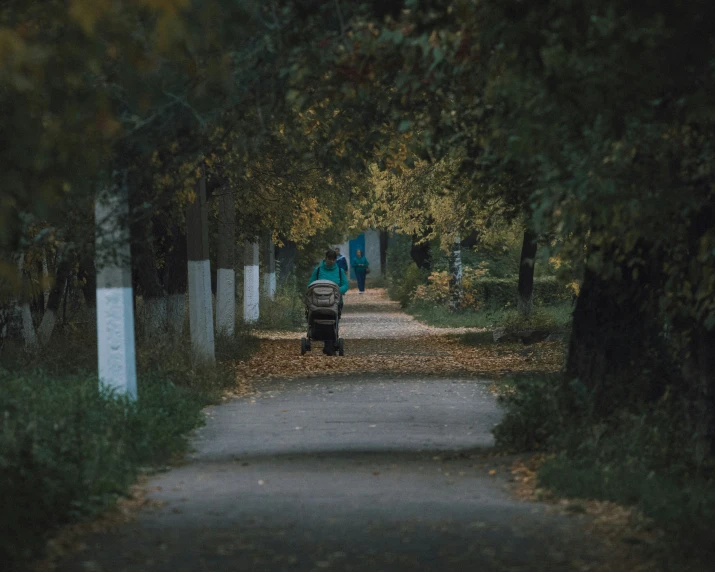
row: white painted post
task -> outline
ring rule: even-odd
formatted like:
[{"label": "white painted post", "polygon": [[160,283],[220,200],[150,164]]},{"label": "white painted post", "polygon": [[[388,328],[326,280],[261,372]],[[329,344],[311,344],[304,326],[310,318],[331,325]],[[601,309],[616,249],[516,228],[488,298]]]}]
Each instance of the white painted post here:
[{"label": "white painted post", "polygon": [[259,317],[260,286],[259,259],[259,244],[257,239],[253,241],[245,241],[244,248],[244,321],[247,323],[253,323],[258,321]]},{"label": "white painted post", "polygon": [[193,354],[199,361],[210,364],[215,364],[215,352],[211,281],[208,236],[208,217],[206,197],[205,177],[202,176],[196,186],[196,200],[187,207],[187,236],[189,308],[191,342]]},{"label": "white painted post", "polygon": [[264,258],[264,262],[265,270],[263,276],[263,293],[268,299],[273,300],[275,299],[276,287],[276,272],[275,247],[269,233],[267,233],[263,242]]},{"label": "white painted post", "polygon": [[128,212],[128,198],[126,184],[124,180],[121,185],[116,185],[98,192],[95,205],[97,271],[97,330],[99,383],[127,395],[132,399],[137,399],[134,322],[129,233],[127,222]]}]

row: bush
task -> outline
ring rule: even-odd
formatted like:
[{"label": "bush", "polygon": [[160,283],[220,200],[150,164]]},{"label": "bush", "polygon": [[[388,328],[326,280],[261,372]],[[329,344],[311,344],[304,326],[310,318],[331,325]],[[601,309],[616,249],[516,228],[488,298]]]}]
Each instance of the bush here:
[{"label": "bush", "polygon": [[499,388],[499,401],[506,411],[504,418],[493,430],[497,446],[502,449],[512,452],[530,451],[547,449],[551,444],[551,440],[564,426],[565,397],[560,376],[546,376],[525,375],[511,377],[501,381]]},{"label": "bush", "polygon": [[391,289],[387,290],[391,298],[399,301],[402,307],[407,307],[413,299],[415,292],[419,286],[424,284],[427,279],[427,272],[421,269],[413,262],[406,268],[406,272],[397,282],[393,281]]},{"label": "bush", "polygon": [[261,299],[259,322],[254,326],[258,329],[274,330],[295,331],[303,329],[305,322],[305,306],[303,298],[303,294],[290,287],[294,282],[290,282],[280,289],[276,294],[274,300],[270,300],[265,297]]},{"label": "bush", "polygon": [[[516,278],[494,278],[486,276],[487,270],[483,267],[475,268],[465,267],[463,273],[463,309],[478,310],[488,307],[495,309],[515,306],[518,294]],[[406,274],[396,290],[400,301],[406,298],[412,303],[447,304],[450,298],[449,293],[450,275],[448,271],[434,271],[425,279],[425,274],[415,266],[408,267]],[[574,293],[573,286],[563,284],[553,277],[543,277],[534,279],[533,297],[535,305],[557,305],[572,300]]]},{"label": "bush", "polygon": [[626,406],[605,418],[591,418],[588,413],[588,394],[583,386],[556,376],[523,376],[502,380],[498,388],[505,415],[494,431],[497,447],[510,452],[547,451],[553,454],[541,467],[538,476],[540,484],[565,497],[607,500],[636,506],[668,533],[669,546],[677,542],[680,552],[699,551],[712,546],[712,527],[715,522],[715,466],[695,467],[692,436],[688,431],[687,410],[682,400],[670,391],[657,403]]},{"label": "bush", "polygon": [[508,334],[514,334],[522,331],[529,330],[545,331],[549,332],[562,331],[569,329],[573,309],[571,303],[561,303],[548,306],[541,306],[535,307],[527,317],[520,312],[514,309],[505,310],[502,314],[500,324],[505,329]]},{"label": "bush", "polygon": [[3,500],[3,509],[0,513],[0,559],[14,568],[35,554],[54,526],[95,514],[123,494],[134,480],[140,467],[163,463],[186,448],[186,433],[202,422],[201,408],[206,404],[205,398],[168,382],[146,377],[141,380],[139,399],[135,404],[107,390],[99,390],[95,375],[54,377],[41,370],[20,376],[6,373],[0,374],[0,414],[3,418],[3,429],[0,438],[0,496]]},{"label": "bush", "polygon": [[[473,282],[474,293],[473,297],[479,303],[486,305],[502,307],[515,304],[518,294],[517,287],[518,283],[516,278],[499,278],[485,277]],[[534,279],[533,299],[535,304],[544,305],[551,305],[572,300],[574,294],[573,285],[565,285],[553,277],[540,277]]]}]

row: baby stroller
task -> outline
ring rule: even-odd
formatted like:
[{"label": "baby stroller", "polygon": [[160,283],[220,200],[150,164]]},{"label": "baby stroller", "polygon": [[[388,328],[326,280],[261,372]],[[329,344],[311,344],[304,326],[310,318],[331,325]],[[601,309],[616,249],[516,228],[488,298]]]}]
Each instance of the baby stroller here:
[{"label": "baby stroller", "polygon": [[341,310],[341,293],[338,285],[328,280],[316,280],[310,284],[305,294],[306,316],[308,324],[307,337],[301,338],[301,356],[311,349],[311,341],[325,342],[325,353],[332,356],[337,352],[339,356],[344,356],[344,340],[339,337],[339,322]]}]

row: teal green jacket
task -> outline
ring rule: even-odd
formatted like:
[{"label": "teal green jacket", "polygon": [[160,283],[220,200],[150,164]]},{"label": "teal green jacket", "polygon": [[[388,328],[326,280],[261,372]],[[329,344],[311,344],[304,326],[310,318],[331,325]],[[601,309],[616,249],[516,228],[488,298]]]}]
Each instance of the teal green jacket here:
[{"label": "teal green jacket", "polygon": [[356,273],[365,273],[365,270],[369,267],[369,263],[366,258],[364,256],[357,258],[357,257],[352,260],[351,267]]},{"label": "teal green jacket", "polygon": [[341,294],[345,294],[347,292],[349,285],[348,279],[344,271],[335,264],[330,269],[325,266],[325,261],[322,261],[320,265],[314,269],[309,281],[308,285],[317,280],[330,280],[339,286]]}]

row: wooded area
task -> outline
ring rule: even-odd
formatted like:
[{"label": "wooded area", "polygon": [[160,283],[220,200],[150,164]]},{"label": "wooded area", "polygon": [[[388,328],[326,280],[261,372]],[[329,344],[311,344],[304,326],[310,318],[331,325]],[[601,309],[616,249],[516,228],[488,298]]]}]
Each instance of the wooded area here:
[{"label": "wooded area", "polygon": [[[294,279],[301,289],[307,270],[329,246],[371,228],[395,236],[386,256],[391,293],[405,304],[438,300],[453,315],[481,307],[506,279],[509,300],[527,322],[538,307],[539,267],[546,268],[562,299],[574,298],[565,369],[550,390],[561,420],[550,434],[573,429],[574,441],[552,446],[570,456],[595,428],[605,435],[629,430],[638,418],[652,429],[645,474],[669,463],[711,487],[715,433],[715,44],[713,2],[553,0],[406,0],[402,1],[286,0],[11,0],[0,8],[0,98],[4,120],[0,153],[0,365],[8,377],[18,376],[13,364],[36,363],[57,337],[97,339],[98,379],[135,399],[143,390],[137,387],[136,342],[183,338],[187,319],[192,364],[212,367],[222,343],[244,344],[241,329],[259,321],[262,303]],[[505,241],[518,241],[516,270],[505,277],[468,257]]]}]

